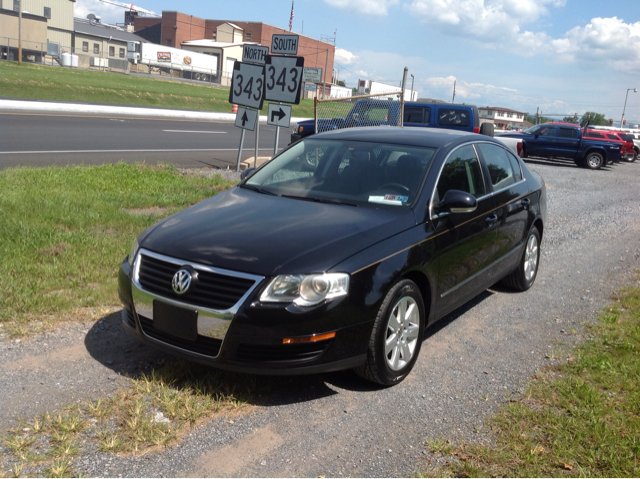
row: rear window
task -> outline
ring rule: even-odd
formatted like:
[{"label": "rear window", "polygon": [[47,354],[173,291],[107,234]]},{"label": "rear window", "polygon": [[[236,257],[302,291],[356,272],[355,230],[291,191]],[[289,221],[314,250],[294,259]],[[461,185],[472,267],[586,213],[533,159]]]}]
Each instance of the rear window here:
[{"label": "rear window", "polygon": [[619,141],[620,141],[619,137],[614,134],[607,134],[607,137],[612,140]]},{"label": "rear window", "polygon": [[592,131],[588,131],[587,134],[587,136],[593,138],[603,139],[605,138],[603,134],[596,132]]},{"label": "rear window", "polygon": [[624,141],[629,142],[633,142],[633,136],[629,134],[620,134],[620,136]]},{"label": "rear window", "polygon": [[468,127],[470,124],[470,114],[468,110],[457,109],[453,108],[440,108],[438,112],[438,126],[447,126]]}]

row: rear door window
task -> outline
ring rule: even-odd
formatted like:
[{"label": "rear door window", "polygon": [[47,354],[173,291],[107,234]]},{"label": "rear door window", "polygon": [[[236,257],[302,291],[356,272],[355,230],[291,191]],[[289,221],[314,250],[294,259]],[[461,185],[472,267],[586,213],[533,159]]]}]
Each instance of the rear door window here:
[{"label": "rear door window", "polygon": [[428,124],[430,121],[430,109],[425,107],[405,106],[403,119],[404,123]]},{"label": "rear door window", "polygon": [[505,150],[500,146],[488,143],[478,143],[476,146],[480,151],[485,161],[494,191],[504,188],[516,182],[514,171],[510,161]]},{"label": "rear door window", "polygon": [[440,108],[438,111],[438,126],[447,126],[468,127],[470,124],[470,113],[468,110],[452,108]]},{"label": "rear door window", "polygon": [[573,139],[577,138],[577,129],[559,127],[559,137],[562,138]]}]

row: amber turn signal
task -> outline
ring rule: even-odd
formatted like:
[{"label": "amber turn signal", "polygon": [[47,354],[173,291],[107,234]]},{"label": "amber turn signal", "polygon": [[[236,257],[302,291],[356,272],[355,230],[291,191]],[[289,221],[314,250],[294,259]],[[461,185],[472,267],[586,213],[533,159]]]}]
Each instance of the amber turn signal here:
[{"label": "amber turn signal", "polygon": [[284,344],[290,344],[303,343],[316,342],[334,338],[337,332],[331,332],[329,333],[319,334],[315,334],[310,336],[291,338],[284,338],[282,342]]}]

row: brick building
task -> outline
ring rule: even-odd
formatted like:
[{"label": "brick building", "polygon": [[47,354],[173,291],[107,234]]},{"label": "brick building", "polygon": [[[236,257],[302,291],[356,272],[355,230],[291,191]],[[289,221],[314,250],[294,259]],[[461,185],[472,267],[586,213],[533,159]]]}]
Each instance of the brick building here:
[{"label": "brick building", "polygon": [[[182,43],[195,40],[210,40],[221,43],[251,42],[270,47],[272,35],[289,33],[285,30],[262,22],[244,22],[246,21],[204,19],[174,11],[162,11],[162,18],[140,17],[134,17],[134,32],[151,42],[182,49]],[[335,46],[306,36],[300,35],[298,55],[305,57],[305,66],[322,68],[327,82],[331,83],[335,51]]]}]

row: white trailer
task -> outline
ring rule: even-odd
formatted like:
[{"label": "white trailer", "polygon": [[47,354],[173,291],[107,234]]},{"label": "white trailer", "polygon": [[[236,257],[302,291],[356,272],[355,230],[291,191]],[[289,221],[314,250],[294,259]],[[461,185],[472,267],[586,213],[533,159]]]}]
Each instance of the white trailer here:
[{"label": "white trailer", "polygon": [[[396,92],[401,90],[401,86],[394,86],[370,80],[359,80],[358,85],[358,95],[381,94],[391,92]],[[405,101],[415,101],[418,97],[418,91],[406,89],[405,92]],[[390,95],[389,100],[394,100],[398,98],[394,95]]]},{"label": "white trailer", "polygon": [[203,54],[191,51],[174,48],[151,43],[143,43],[135,41],[128,41],[128,49],[127,58],[134,63],[139,63],[159,68],[190,72],[192,77],[199,80],[209,81],[209,76],[216,76],[218,71],[218,56]]}]

